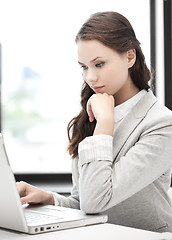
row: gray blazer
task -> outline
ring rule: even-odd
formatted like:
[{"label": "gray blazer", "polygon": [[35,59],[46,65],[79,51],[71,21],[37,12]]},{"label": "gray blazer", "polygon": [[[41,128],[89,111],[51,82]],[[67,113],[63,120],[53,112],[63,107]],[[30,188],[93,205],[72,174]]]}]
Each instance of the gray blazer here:
[{"label": "gray blazer", "polygon": [[130,113],[126,116],[115,133],[114,137],[103,135],[92,136],[84,139],[79,145],[79,158],[73,161],[73,189],[70,197],[66,198],[57,194],[56,199],[59,205],[77,208],[81,208],[84,212],[93,214],[100,212],[104,212],[108,214],[108,221],[112,223],[132,227],[161,232],[166,231],[172,232],[172,209],[171,202],[167,193],[171,182],[172,152],[172,112],[158,102],[158,101],[151,91],[148,91],[134,107]]}]

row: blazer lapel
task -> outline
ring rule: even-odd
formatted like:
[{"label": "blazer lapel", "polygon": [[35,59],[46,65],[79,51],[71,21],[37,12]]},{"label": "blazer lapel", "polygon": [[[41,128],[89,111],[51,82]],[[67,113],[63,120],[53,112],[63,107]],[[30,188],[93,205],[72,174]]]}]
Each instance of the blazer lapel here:
[{"label": "blazer lapel", "polygon": [[113,142],[113,156],[116,161],[116,157],[117,158],[120,151],[123,147],[125,143],[129,137],[143,119],[149,110],[154,104],[156,101],[157,103],[157,98],[153,95],[152,91],[148,91],[148,93],[143,96],[139,101],[133,108],[131,111],[124,119],[117,129],[114,135]]}]

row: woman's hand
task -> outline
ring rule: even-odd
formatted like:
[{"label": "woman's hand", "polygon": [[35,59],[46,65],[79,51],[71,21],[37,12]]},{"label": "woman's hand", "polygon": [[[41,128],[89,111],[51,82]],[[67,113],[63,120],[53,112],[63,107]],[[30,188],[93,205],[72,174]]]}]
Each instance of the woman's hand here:
[{"label": "woman's hand", "polygon": [[89,119],[91,123],[94,119],[94,117],[97,121],[96,127],[95,128],[94,135],[101,134],[105,134],[113,136],[114,124],[114,106],[115,104],[114,97],[105,93],[101,94],[99,93],[97,94],[93,94],[89,99],[87,103],[87,111],[89,118]]},{"label": "woman's hand", "polygon": [[28,203],[29,204],[36,204],[40,203],[48,205],[54,205],[54,201],[53,194],[50,193],[42,190],[29,184],[25,182],[21,181],[16,183],[17,187],[21,200],[22,204]]}]

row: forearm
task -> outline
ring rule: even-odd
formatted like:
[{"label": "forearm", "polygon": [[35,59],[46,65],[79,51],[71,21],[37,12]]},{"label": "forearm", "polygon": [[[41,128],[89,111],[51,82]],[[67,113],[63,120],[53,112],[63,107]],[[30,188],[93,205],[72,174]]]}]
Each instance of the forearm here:
[{"label": "forearm", "polygon": [[80,207],[77,195],[76,197],[75,197],[71,195],[68,197],[62,195],[54,192],[53,194],[55,205],[58,206],[70,208],[79,209]]},{"label": "forearm", "polygon": [[79,178],[78,165],[78,158],[72,160],[72,183],[73,187],[72,187],[70,196],[64,196],[55,192],[53,192],[54,201],[56,206],[67,207],[69,208],[80,209],[79,195],[78,190],[78,182]]},{"label": "forearm", "polygon": [[97,135],[102,134],[106,135],[113,136],[114,126],[114,118],[110,117],[112,118],[102,118],[97,120],[97,123],[95,128],[94,133],[93,135]]},{"label": "forearm", "polygon": [[98,136],[90,137],[86,138],[79,146],[79,153],[80,177],[79,186],[80,192],[80,204],[81,208],[84,212],[89,213],[101,212],[107,204],[111,198],[112,188],[111,173],[112,175],[112,145],[113,139],[111,136],[103,135],[96,135]]}]

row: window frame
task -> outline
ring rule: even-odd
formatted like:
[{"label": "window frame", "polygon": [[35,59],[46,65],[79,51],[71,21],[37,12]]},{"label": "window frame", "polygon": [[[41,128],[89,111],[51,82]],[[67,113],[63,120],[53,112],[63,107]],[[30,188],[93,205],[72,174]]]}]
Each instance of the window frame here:
[{"label": "window frame", "polygon": [[165,79],[165,104],[168,108],[172,110],[172,102],[171,98],[172,86],[172,67],[171,69],[172,63],[172,0],[164,0],[164,61]]}]

